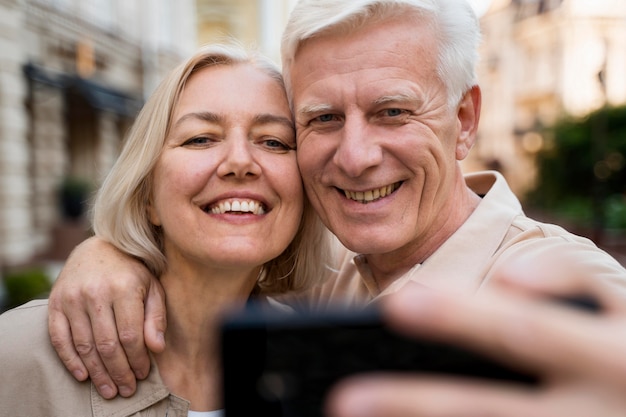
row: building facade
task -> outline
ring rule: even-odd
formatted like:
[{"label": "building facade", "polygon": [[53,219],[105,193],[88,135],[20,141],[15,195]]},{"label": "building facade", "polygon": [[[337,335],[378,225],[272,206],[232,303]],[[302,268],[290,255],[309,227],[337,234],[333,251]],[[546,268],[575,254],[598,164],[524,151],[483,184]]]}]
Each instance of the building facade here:
[{"label": "building facade", "polygon": [[533,155],[541,148],[548,145],[548,139],[541,135],[541,130],[565,116],[581,117],[605,105],[623,105],[626,101],[626,2],[618,0],[492,0],[490,10],[480,19],[484,36],[481,54],[482,59],[479,70],[479,79],[483,92],[482,113],[478,139],[467,166],[468,170],[489,167],[500,169],[508,178],[516,192],[521,195],[533,185],[534,177]]},{"label": "building facade", "polygon": [[56,249],[62,244],[73,244],[67,233],[73,230],[83,239],[88,227],[75,213],[64,211],[61,191],[79,191],[85,187],[95,187],[113,164],[125,133],[143,102],[160,78],[196,46],[196,25],[195,2],[191,0],[172,2],[168,0],[0,0],[0,266],[19,265]]},{"label": "building facade", "polygon": [[231,36],[249,46],[254,46],[278,63],[280,62],[280,39],[290,11],[298,0],[197,0],[198,30],[198,39],[199,43],[217,42]]}]

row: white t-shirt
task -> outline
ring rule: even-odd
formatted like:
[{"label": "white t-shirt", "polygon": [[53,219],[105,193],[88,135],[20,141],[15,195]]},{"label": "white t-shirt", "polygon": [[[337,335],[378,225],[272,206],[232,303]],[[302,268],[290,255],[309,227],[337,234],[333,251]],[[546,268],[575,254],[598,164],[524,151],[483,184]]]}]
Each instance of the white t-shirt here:
[{"label": "white t-shirt", "polygon": [[224,414],[222,410],[209,411],[201,412],[189,410],[188,413],[188,417],[223,417]]}]

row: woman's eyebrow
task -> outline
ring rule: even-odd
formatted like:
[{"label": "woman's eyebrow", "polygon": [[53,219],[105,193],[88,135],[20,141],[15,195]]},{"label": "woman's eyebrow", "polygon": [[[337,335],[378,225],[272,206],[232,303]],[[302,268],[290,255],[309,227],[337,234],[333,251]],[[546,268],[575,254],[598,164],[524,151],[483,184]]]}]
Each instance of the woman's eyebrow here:
[{"label": "woman's eyebrow", "polygon": [[175,127],[190,119],[195,119],[209,122],[218,123],[222,121],[222,117],[216,113],[208,112],[191,112],[185,114],[178,119],[174,124]]},{"label": "woman's eyebrow", "polygon": [[[182,115],[174,124],[175,127],[190,119],[198,120],[215,123],[219,123],[223,121],[224,118],[220,115],[212,112],[192,112]],[[290,118],[266,113],[255,115],[253,120],[253,124],[261,125],[268,124],[281,124],[293,129],[294,125],[293,122]]]},{"label": "woman's eyebrow", "polygon": [[293,121],[289,118],[282,116],[266,113],[255,116],[254,120],[254,124],[257,125],[276,124],[280,124],[293,129],[294,125]]}]

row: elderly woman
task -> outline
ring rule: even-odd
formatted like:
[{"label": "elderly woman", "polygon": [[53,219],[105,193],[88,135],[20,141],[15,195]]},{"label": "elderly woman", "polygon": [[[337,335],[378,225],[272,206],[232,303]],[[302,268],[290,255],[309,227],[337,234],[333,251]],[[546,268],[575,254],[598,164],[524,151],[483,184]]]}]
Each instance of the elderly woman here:
[{"label": "elderly woman", "polygon": [[301,289],[322,277],[327,235],[305,198],[296,161],[293,122],[280,73],[268,60],[236,47],[215,45],[204,48],[173,71],[159,86],[137,118],[119,158],[96,196],[93,218],[94,232],[125,252],[142,260],[161,280],[168,306],[166,350],[153,356],[150,375],[138,384],[138,394],[132,398],[102,399],[91,382],[78,382],[66,371],[50,344],[47,329],[46,301],[32,302],[0,315],[0,364],[3,381],[0,391],[0,415],[159,416],[218,415],[221,407],[219,350],[216,332],[222,310],[245,303],[249,298]]}]

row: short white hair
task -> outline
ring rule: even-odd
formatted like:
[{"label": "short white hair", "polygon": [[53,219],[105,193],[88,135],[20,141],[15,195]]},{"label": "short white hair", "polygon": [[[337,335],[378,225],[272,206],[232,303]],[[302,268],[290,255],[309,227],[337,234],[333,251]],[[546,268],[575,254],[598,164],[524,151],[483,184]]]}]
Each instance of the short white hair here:
[{"label": "short white hair", "polygon": [[292,11],[282,38],[281,50],[283,73],[290,98],[291,88],[290,71],[300,45],[306,40],[322,34],[352,32],[369,24],[382,21],[399,16],[410,16],[415,18],[417,24],[427,24],[433,27],[439,42],[438,75],[447,87],[449,105],[456,105],[465,93],[473,86],[477,84],[476,67],[478,59],[478,48],[481,38],[479,22],[470,4],[464,0],[300,0]]}]

